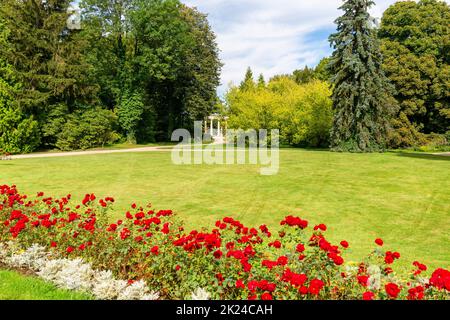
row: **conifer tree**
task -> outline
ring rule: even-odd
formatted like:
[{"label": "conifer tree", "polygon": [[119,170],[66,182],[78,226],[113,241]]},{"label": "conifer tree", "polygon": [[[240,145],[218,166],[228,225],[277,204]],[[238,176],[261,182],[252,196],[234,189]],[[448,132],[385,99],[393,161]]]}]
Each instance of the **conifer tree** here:
[{"label": "conifer tree", "polygon": [[266,85],[265,78],[264,80],[264,76],[262,73],[259,75],[258,82],[258,88],[264,88]]},{"label": "conifer tree", "polygon": [[243,81],[241,82],[240,87],[241,90],[249,90],[255,87],[255,85],[253,73],[250,67],[248,67],[246,71],[245,77]]},{"label": "conifer tree", "polygon": [[334,87],[333,95],[334,121],[331,133],[331,148],[335,151],[364,152],[375,152],[385,150],[387,136],[389,128],[389,119],[395,107],[395,101],[392,97],[392,88],[382,70],[382,57],[374,26],[375,22],[367,10],[375,3],[370,0],[346,0],[340,9],[345,13],[335,21],[337,25],[337,32],[329,37],[334,51],[329,66]]}]

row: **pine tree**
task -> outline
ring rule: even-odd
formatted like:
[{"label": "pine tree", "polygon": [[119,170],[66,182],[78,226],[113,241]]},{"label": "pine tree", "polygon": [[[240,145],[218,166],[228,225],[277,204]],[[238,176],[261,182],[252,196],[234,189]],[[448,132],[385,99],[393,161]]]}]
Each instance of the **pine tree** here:
[{"label": "pine tree", "polygon": [[[86,41],[78,30],[70,30],[67,26],[69,15],[68,10],[71,0],[49,0],[45,1],[29,0],[24,1],[8,0],[3,0],[0,9],[0,18],[10,31],[8,35],[9,47],[0,46],[0,54],[13,69],[15,77],[22,85],[22,89],[15,92],[14,99],[21,111],[34,116],[39,120],[41,132],[45,130],[46,125],[53,120],[53,115],[58,108],[64,109],[63,115],[74,111],[82,104],[92,104],[96,102],[97,87],[90,76],[91,67],[85,60]],[[44,144],[54,145],[58,129],[50,135],[44,134]]]},{"label": "pine tree", "polygon": [[245,77],[243,81],[241,82],[240,87],[241,90],[249,90],[255,87],[254,76],[253,78],[253,73],[250,67],[248,67],[246,71]]},{"label": "pine tree", "polygon": [[340,9],[345,13],[335,21],[337,25],[337,32],[329,37],[334,51],[329,66],[334,87],[332,98],[335,115],[331,135],[331,148],[335,151],[366,152],[375,152],[385,150],[389,124],[389,119],[395,107],[395,102],[392,97],[392,88],[382,70],[382,56],[374,27],[375,21],[370,17],[368,10],[375,3],[370,0],[346,0]]},{"label": "pine tree", "polygon": [[265,88],[266,84],[264,77],[265,76],[261,73],[259,76],[257,85],[259,89],[260,88]]}]

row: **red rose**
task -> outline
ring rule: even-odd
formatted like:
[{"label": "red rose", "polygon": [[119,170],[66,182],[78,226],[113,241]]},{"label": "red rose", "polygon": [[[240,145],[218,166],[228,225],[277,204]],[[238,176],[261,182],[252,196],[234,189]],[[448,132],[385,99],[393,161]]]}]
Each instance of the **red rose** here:
[{"label": "red rose", "polygon": [[396,299],[401,290],[397,284],[391,283],[389,283],[385,285],[385,288],[386,292],[391,298]]},{"label": "red rose", "polygon": [[72,253],[74,250],[74,248],[70,246],[66,249],[67,254],[68,253]]},{"label": "red rose", "polygon": [[374,293],[372,292],[366,292],[364,293],[363,294],[363,300],[373,300],[374,296]]},{"label": "red rose", "polygon": [[358,283],[365,287],[367,287],[368,279],[370,277],[363,275],[361,276],[359,276],[357,277]]},{"label": "red rose", "polygon": [[278,240],[275,241],[269,244],[269,246],[272,246],[278,249],[281,248],[281,242]]},{"label": "red rose", "polygon": [[277,259],[277,264],[280,266],[285,266],[288,262],[288,258],[286,256],[282,256]]},{"label": "red rose", "polygon": [[213,254],[216,259],[220,259],[221,258],[223,254],[222,251],[218,250],[217,250],[213,253],[215,254]]},{"label": "red rose", "polygon": [[349,247],[349,243],[346,241],[344,240],[340,242],[340,245],[344,248],[348,248]]},{"label": "red rose", "polygon": [[243,289],[245,289],[245,285],[241,279],[238,279],[236,282],[236,288]]},{"label": "red rose", "polygon": [[324,224],[320,224],[316,226],[315,225],[314,230],[319,230],[326,231],[327,229],[326,225]]},{"label": "red rose", "polygon": [[439,268],[435,270],[430,278],[429,283],[433,286],[439,289],[445,289],[450,292],[450,271],[440,268]]},{"label": "red rose", "polygon": [[380,246],[383,246],[384,243],[382,239],[379,238],[378,237],[375,241],[376,244]]},{"label": "red rose", "polygon": [[273,300],[273,298],[271,294],[269,293],[265,293],[261,296],[261,300]]},{"label": "red rose", "polygon": [[159,253],[159,247],[157,246],[155,246],[151,248],[151,252],[155,255],[158,255]]},{"label": "red rose", "polygon": [[424,287],[420,286],[418,286],[414,288],[410,288],[408,291],[408,295],[407,299],[410,300],[423,300],[424,296]]},{"label": "red rose", "polygon": [[305,295],[308,293],[308,287],[304,286],[302,286],[301,288],[300,286],[299,292],[300,294]]},{"label": "red rose", "polygon": [[163,226],[162,230],[161,230],[163,234],[168,234],[169,232],[169,223],[165,223]]},{"label": "red rose", "polygon": [[309,293],[313,295],[317,295],[321,292],[320,291],[324,286],[324,284],[322,280],[316,279],[312,279],[309,286]]},{"label": "red rose", "polygon": [[305,250],[305,246],[302,244],[298,244],[296,247],[296,251],[300,253],[304,252]]}]

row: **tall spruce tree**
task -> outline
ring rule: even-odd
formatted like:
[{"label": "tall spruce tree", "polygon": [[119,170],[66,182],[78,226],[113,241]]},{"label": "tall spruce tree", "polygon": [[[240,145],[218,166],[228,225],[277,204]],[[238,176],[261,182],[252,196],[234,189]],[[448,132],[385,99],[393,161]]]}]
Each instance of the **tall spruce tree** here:
[{"label": "tall spruce tree", "polygon": [[340,8],[345,13],[335,21],[337,25],[337,32],[329,37],[330,42],[334,50],[329,66],[334,87],[333,95],[334,121],[331,133],[331,148],[335,151],[364,152],[376,152],[385,150],[390,116],[395,108],[395,101],[392,97],[393,88],[382,71],[382,57],[374,26],[375,22],[367,10],[375,3],[370,0],[346,0]]},{"label": "tall spruce tree", "polygon": [[[10,65],[17,80],[22,86],[21,90],[14,91],[14,100],[18,108],[28,116],[34,116],[39,122],[43,137],[43,144],[47,146],[53,146],[61,129],[61,125],[48,125],[56,120],[61,124],[65,122],[64,117],[73,112],[82,104],[92,104],[96,102],[97,87],[90,76],[90,65],[86,62],[84,52],[86,48],[86,42],[77,30],[70,30],[67,25],[67,21],[70,16],[68,9],[72,0],[49,0],[45,1],[31,0],[18,1],[14,0],[1,0],[0,11],[0,18],[9,31],[8,38],[9,46],[0,46],[0,56]],[[58,127],[53,130],[48,130],[49,127]]]}]

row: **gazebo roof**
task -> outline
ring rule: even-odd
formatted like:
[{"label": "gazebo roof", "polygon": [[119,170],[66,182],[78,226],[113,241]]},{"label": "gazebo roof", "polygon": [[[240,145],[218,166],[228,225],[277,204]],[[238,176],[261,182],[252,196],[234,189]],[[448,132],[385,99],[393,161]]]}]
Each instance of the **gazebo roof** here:
[{"label": "gazebo roof", "polygon": [[228,117],[220,115],[221,114],[215,113],[207,117],[208,120],[228,120]]}]

